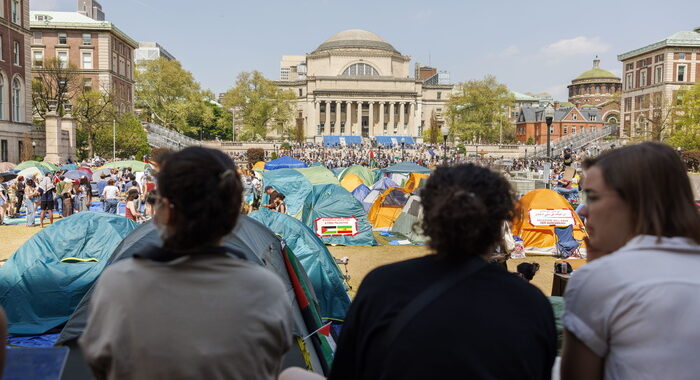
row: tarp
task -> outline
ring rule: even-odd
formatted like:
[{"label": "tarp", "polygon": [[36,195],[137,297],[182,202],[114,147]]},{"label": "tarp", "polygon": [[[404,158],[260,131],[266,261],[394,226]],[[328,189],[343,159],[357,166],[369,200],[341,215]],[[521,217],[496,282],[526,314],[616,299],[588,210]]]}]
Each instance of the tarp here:
[{"label": "tarp", "polygon": [[358,224],[358,234],[355,236],[343,236],[323,237],[322,240],[325,244],[333,244],[353,246],[368,246],[377,245],[372,232],[372,226],[367,219],[366,212],[360,203],[346,190],[338,185],[318,185],[313,187],[311,194],[307,197],[303,211],[302,220],[309,228],[314,229],[314,223],[317,218],[326,217],[356,217]]},{"label": "tarp", "polygon": [[295,159],[288,156],[284,156],[277,159],[268,162],[264,164],[264,169],[269,170],[273,170],[289,168],[304,168],[309,167],[303,162]]},{"label": "tarp", "polygon": [[363,185],[360,185],[352,191],[352,195],[359,201],[361,201],[365,199],[365,198],[371,191],[367,186]]},{"label": "tarp", "polygon": [[312,230],[301,222],[287,215],[262,209],[249,214],[249,216],[265,225],[272,231],[285,240],[301,263],[305,270],[313,286],[320,305],[321,313],[324,318],[343,320],[350,304],[350,299],[346,293],[347,289],[344,278],[336,264],[334,259],[322,241],[315,234]]},{"label": "tarp", "polygon": [[512,233],[518,236],[523,240],[525,249],[529,248],[548,249],[554,247],[556,241],[556,237],[554,231],[554,226],[536,226],[531,223],[530,216],[530,210],[558,210],[565,209],[570,210],[574,221],[574,238],[581,241],[586,234],[584,231],[584,224],[568,202],[562,196],[551,190],[547,189],[536,189],[523,196],[520,200],[517,209],[519,212],[515,217],[513,221]]},{"label": "tarp", "polygon": [[349,192],[353,192],[358,186],[362,185],[366,187],[363,183],[362,179],[360,179],[357,175],[353,174],[349,174],[344,176],[340,183],[342,187],[349,191]]},{"label": "tarp", "polygon": [[368,168],[358,165],[353,165],[344,170],[340,175],[341,182],[344,178],[344,177],[348,175],[353,174],[360,178],[363,184],[370,187],[376,182],[375,172],[371,172]]},{"label": "tarp", "polygon": [[331,184],[339,185],[338,179],[335,176],[330,170],[323,166],[314,166],[312,167],[295,169],[307,178],[312,185]]},{"label": "tarp", "polygon": [[329,147],[336,146],[357,145],[362,144],[362,138],[359,136],[323,136],[323,142],[324,146]]},{"label": "tarp", "polygon": [[[13,334],[41,334],[66,322],[81,299],[104,268],[110,255],[123,238],[136,228],[136,223],[121,216],[104,213],[82,212],[60,220],[40,231],[21,246],[0,270],[0,303],[6,311],[9,323],[9,332]],[[68,258],[74,258],[79,260],[61,261]]]},{"label": "tarp", "polygon": [[[287,206],[287,213],[292,216],[298,219],[302,218],[302,212],[306,199],[311,192],[313,186],[305,176],[297,170],[293,169],[279,169],[277,170],[265,171],[263,174],[263,184],[265,187],[270,186],[277,191],[285,194],[285,202]],[[270,201],[265,193],[262,200],[264,202]]]},{"label": "tarp", "polygon": [[419,165],[412,162],[402,162],[388,167],[380,170],[384,173],[415,173],[430,174],[432,170]]},{"label": "tarp", "polygon": [[397,146],[401,146],[402,138],[406,146],[407,145],[413,145],[415,142],[413,137],[407,136],[376,136],[375,139],[378,144],[387,147]]}]

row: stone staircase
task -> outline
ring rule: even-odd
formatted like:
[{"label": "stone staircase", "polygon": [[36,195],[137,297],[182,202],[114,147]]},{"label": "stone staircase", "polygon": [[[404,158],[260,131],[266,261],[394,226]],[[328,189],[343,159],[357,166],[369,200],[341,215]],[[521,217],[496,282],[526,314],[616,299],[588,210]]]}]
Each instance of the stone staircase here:
[{"label": "stone staircase", "polygon": [[144,128],[147,132],[148,136],[147,138],[150,146],[156,148],[164,148],[174,150],[179,150],[189,146],[200,146],[201,142],[154,123],[143,123]]},{"label": "stone staircase", "polygon": [[[557,141],[551,143],[551,155],[554,157],[561,153],[566,147],[570,148],[575,151],[587,145],[595,142],[605,137],[615,134],[617,131],[617,125],[606,125],[601,129],[594,132],[577,133],[566,138],[555,140]],[[534,158],[546,158],[547,154],[546,144],[537,146],[536,155],[528,156]]]}]

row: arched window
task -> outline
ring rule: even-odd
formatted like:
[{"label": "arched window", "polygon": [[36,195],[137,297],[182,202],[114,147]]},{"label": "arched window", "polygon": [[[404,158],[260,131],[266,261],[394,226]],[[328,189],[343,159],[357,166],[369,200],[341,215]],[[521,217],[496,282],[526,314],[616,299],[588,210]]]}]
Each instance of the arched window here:
[{"label": "arched window", "polygon": [[4,100],[5,88],[5,83],[2,75],[0,73],[0,120],[4,120],[5,119],[4,108],[5,104]]},{"label": "arched window", "polygon": [[22,109],[21,84],[19,78],[14,78],[12,85],[12,120],[15,122],[22,122],[22,117],[21,113]]},{"label": "arched window", "polygon": [[380,76],[376,69],[374,69],[371,65],[363,63],[357,63],[350,66],[343,72],[342,76]]}]

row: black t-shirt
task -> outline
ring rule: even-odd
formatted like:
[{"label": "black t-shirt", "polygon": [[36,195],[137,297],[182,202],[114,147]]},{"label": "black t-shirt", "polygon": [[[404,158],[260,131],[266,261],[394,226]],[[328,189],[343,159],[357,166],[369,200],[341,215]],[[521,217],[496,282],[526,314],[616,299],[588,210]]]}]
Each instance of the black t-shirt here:
[{"label": "black t-shirt", "polygon": [[573,162],[572,155],[568,153],[565,153],[564,156],[564,162],[563,160],[564,166],[571,166],[571,165]]},{"label": "black t-shirt", "polygon": [[376,268],[364,279],[346,317],[329,380],[346,379],[440,379],[454,378],[475,379],[549,379],[557,350],[557,337],[552,309],[546,297],[536,288],[517,276],[495,265],[489,265],[468,277],[446,292],[424,309],[410,322],[388,350],[384,348],[384,338],[391,321],[406,304],[448,271],[455,267],[454,263],[432,255]]}]

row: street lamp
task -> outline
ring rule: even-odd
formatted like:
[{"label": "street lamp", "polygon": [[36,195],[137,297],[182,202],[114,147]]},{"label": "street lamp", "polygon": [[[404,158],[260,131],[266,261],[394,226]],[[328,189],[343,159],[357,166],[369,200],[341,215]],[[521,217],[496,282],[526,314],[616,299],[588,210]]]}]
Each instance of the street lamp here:
[{"label": "street lamp", "polygon": [[403,136],[400,141],[401,142],[402,152],[402,161],[405,161],[405,139]]},{"label": "street lamp", "polygon": [[443,160],[443,165],[446,166],[447,164],[447,140],[449,133],[449,128],[445,125],[444,124],[441,128],[442,136],[443,134],[444,143],[443,147],[444,151]]},{"label": "street lamp", "polygon": [[544,113],[545,119],[547,127],[547,156],[548,160],[551,160],[551,146],[550,148],[551,140],[551,127],[553,119],[555,115],[555,110],[550,104],[545,108]]},{"label": "street lamp", "polygon": [[228,110],[232,113],[232,142],[235,142],[236,140],[236,132],[235,119],[235,115],[237,110],[236,107],[233,107]]}]

